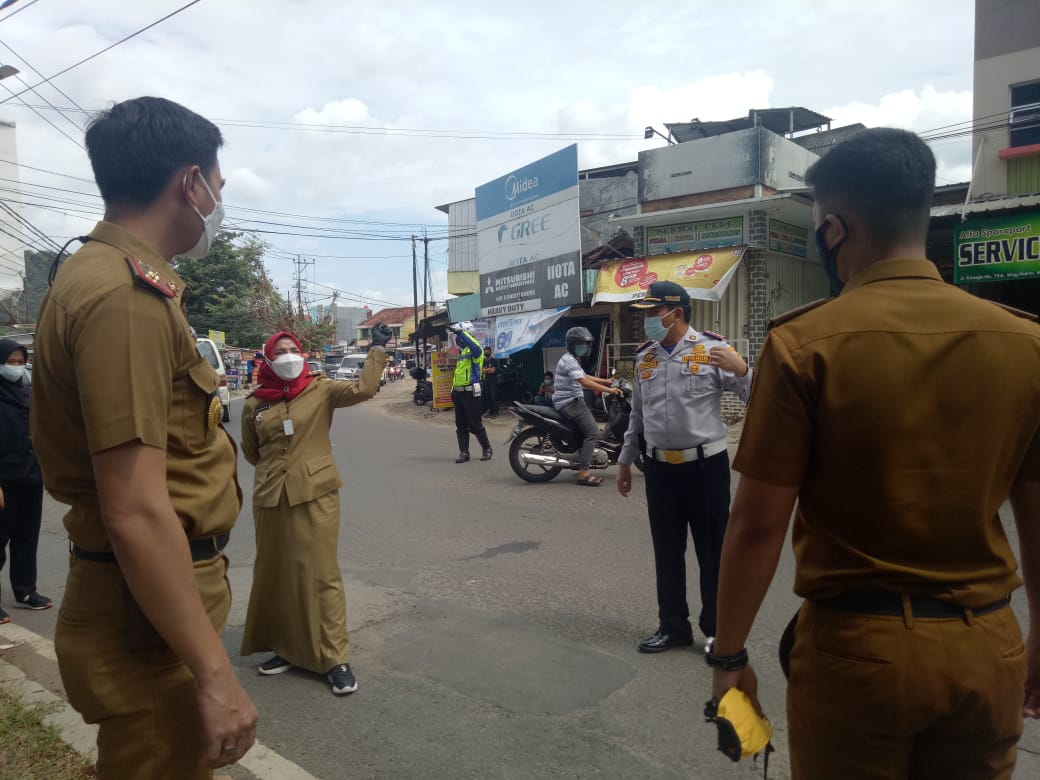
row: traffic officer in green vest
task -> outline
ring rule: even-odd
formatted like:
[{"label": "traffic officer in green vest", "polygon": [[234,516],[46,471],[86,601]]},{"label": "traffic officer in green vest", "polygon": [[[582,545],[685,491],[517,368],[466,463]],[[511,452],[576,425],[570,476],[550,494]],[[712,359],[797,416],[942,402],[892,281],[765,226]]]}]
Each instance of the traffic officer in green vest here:
[{"label": "traffic officer in green vest", "polygon": [[492,448],[482,421],[481,374],[484,359],[483,350],[479,342],[472,334],[472,322],[464,321],[447,326],[454,334],[460,351],[453,375],[452,400],[454,406],[459,453],[455,463],[463,463],[469,460],[469,438],[471,433],[475,436],[482,448],[482,462],[492,459]]}]

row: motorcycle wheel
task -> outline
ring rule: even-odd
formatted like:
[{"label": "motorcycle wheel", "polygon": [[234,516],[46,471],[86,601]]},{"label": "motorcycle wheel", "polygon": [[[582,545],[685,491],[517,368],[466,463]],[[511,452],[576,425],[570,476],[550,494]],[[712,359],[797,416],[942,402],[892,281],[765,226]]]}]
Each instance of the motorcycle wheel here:
[{"label": "motorcycle wheel", "polygon": [[549,467],[532,464],[523,464],[518,457],[521,451],[535,452],[541,454],[555,453],[555,449],[546,441],[546,437],[534,428],[529,428],[518,435],[512,442],[509,449],[509,461],[514,473],[524,481],[535,483],[539,483],[551,481],[562,471],[562,467]]},{"label": "motorcycle wheel", "polygon": [[413,401],[416,406],[422,406],[426,404],[428,400],[424,391],[416,390],[413,395]]}]

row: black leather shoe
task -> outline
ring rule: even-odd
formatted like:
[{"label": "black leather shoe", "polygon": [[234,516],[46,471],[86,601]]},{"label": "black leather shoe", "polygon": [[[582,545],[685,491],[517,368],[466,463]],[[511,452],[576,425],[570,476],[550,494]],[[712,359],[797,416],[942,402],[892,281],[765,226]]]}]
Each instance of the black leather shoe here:
[{"label": "black leather shoe", "polygon": [[677,636],[666,633],[659,632],[640,641],[638,645],[638,651],[646,653],[652,653],[663,652],[676,647],[682,647],[691,646],[693,642],[692,636]]},{"label": "black leather shoe", "polygon": [[456,464],[464,463],[470,460],[469,453],[465,451],[461,451],[455,461]]},{"label": "black leather shoe", "polygon": [[480,459],[482,461],[491,461],[493,453],[491,447],[484,449],[482,455]]}]

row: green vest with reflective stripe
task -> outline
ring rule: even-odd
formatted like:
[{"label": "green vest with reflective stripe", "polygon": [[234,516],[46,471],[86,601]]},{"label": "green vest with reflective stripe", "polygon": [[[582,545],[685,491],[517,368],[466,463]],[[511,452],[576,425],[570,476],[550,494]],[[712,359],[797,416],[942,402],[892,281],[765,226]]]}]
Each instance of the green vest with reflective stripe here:
[{"label": "green vest with reflective stripe", "polygon": [[[461,348],[458,360],[455,366],[453,377],[453,388],[469,386],[473,383],[474,363],[477,367],[478,382],[484,359],[483,352],[479,345],[475,348],[471,346]],[[477,357],[472,357],[475,350]],[[475,342],[477,341],[469,337]]]}]

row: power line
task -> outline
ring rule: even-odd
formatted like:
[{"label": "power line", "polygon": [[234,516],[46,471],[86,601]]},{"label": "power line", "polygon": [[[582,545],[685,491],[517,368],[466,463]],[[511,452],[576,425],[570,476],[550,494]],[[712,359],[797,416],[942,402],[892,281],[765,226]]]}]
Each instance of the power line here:
[{"label": "power line", "polygon": [[36,167],[22,163],[0,158],[0,163],[6,163],[18,167],[24,168],[35,171],[85,182],[95,184],[94,179],[76,176],[47,169]]},{"label": "power line", "polygon": [[[643,140],[643,134],[627,133],[603,133],[579,132],[477,130],[392,127],[388,126],[309,123],[243,119],[209,118],[217,126],[260,129],[341,134],[473,140],[506,140],[529,141],[534,140],[557,141],[626,141]],[[48,106],[51,110],[64,111],[81,111],[88,114],[98,111],[78,108]]]},{"label": "power line", "polygon": [[6,16],[0,19],[0,23],[7,20],[21,12],[27,9],[40,0],[30,0],[30,1]]},{"label": "power line", "polygon": [[[32,108],[33,112],[45,122],[71,141],[82,150],[84,148],[81,143],[59,127],[53,122],[45,116],[39,111],[39,110]],[[3,86],[14,97],[18,97],[11,88],[7,86],[7,84],[0,81],[0,86]]]},{"label": "power line", "polygon": [[[14,97],[18,97],[35,88],[54,79],[126,42],[195,5],[202,0],[192,0],[190,2],[152,23],[75,63],[61,70],[29,88],[0,101],[0,105],[5,104]],[[10,14],[7,18],[15,14]]]},{"label": "power line", "polygon": [[[5,42],[0,39],[0,45],[9,51],[17,58],[23,62],[27,67],[40,77],[50,86],[61,95],[71,102],[80,112],[88,113],[74,99],[56,85],[48,78]],[[82,128],[71,120],[67,116],[60,108],[56,107],[44,98],[43,98],[49,107],[59,112],[81,132]],[[34,90],[42,99],[43,94]]]}]

